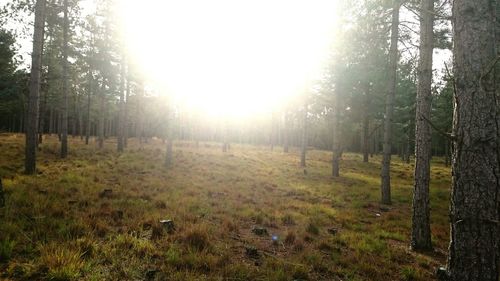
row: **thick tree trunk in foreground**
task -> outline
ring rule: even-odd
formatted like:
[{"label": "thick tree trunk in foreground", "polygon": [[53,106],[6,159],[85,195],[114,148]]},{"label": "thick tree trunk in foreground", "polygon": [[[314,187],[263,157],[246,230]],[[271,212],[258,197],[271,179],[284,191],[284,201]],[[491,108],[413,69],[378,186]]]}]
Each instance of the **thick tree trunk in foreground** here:
[{"label": "thick tree trunk in foreground", "polygon": [[68,59],[68,29],[69,25],[68,18],[68,0],[64,0],[64,12],[63,35],[63,86],[62,93],[63,91],[62,112],[62,120],[61,143],[61,158],[67,158],[68,148],[67,140],[68,136],[68,84],[69,76]]},{"label": "thick tree trunk in foreground", "polygon": [[399,0],[394,0],[394,5],[392,15],[391,40],[389,55],[389,75],[387,87],[386,103],[386,107],[384,125],[384,134],[383,155],[381,175],[381,202],[384,204],[391,204],[390,166],[392,147],[391,149],[392,135],[392,126],[394,107],[394,102],[396,86],[397,65],[398,57],[398,51],[397,47],[398,41],[398,34],[399,16],[400,4]]},{"label": "thick tree trunk in foreground", "polygon": [[455,0],[453,6],[454,55],[455,105],[453,126],[454,150],[452,161],[452,187],[450,215],[451,221],[451,239],[449,250],[448,270],[452,281],[499,281],[500,245],[500,199],[499,112],[498,95],[495,75],[499,68],[499,59],[496,48],[496,43],[499,38],[495,37],[496,12],[495,1],[485,0],[468,1],[464,0]]},{"label": "thick tree trunk in foreground", "polygon": [[415,250],[432,250],[430,223],[429,196],[430,169],[431,147],[431,129],[428,120],[431,120],[431,94],[432,72],[433,37],[434,5],[434,0],[422,0],[420,6],[420,42],[417,91],[416,103],[415,152],[416,159],[415,163],[413,201],[411,248]]},{"label": "thick tree trunk in foreground", "polygon": [[38,121],[39,100],[40,84],[41,63],[43,46],[43,38],[45,18],[45,0],[37,0],[35,8],[35,17],[33,41],[32,61],[30,79],[30,89],[28,103],[26,127],[25,163],[25,172],[28,174],[34,174],[36,171],[36,151],[37,143]]}]

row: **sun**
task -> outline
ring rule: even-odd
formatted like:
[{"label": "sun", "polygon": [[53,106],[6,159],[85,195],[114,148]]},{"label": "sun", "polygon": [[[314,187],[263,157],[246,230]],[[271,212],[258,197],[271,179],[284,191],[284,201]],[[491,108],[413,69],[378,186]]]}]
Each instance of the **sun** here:
[{"label": "sun", "polygon": [[177,101],[208,115],[222,117],[242,118],[276,111],[295,95],[300,95],[311,81],[318,76],[328,57],[329,47],[334,39],[333,30],[336,24],[336,1],[327,0],[291,1],[276,0],[272,1],[233,1],[227,0],[199,1],[191,0],[183,1],[155,0],[137,1],[120,1],[125,40],[128,50],[145,71],[149,81]]}]

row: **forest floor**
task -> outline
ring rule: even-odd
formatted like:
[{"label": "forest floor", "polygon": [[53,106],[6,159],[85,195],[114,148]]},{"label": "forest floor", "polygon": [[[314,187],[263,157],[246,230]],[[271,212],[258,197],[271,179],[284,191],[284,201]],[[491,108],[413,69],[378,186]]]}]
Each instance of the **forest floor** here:
[{"label": "forest floor", "polygon": [[[435,268],[445,263],[449,236],[448,214],[450,173],[439,158],[434,159],[432,165],[431,195],[432,239],[436,250],[430,253],[414,253],[409,250],[411,215],[413,164],[405,164],[394,156],[392,166],[393,204],[385,207],[379,204],[380,156],[371,158],[369,163],[363,163],[360,154],[345,153],[341,162],[341,178],[330,177],[330,152],[313,150],[308,152],[307,173],[299,166],[298,150],[286,154],[279,148],[234,145],[224,154],[218,144],[181,142],[174,143],[174,165],[168,169],[163,166],[165,145],[154,139],[141,146],[134,138],[129,141],[129,147],[122,155],[115,152],[116,140],[108,139],[103,150],[97,150],[93,141],[88,147],[78,138],[71,138],[68,160],[58,158],[59,146],[56,137],[46,137],[38,156],[38,174],[34,176],[23,175],[24,139],[22,135],[0,134],[0,171],[6,195],[6,206],[0,210],[0,279],[13,280],[385,280],[434,280]],[[160,220],[172,220],[176,229],[169,229],[169,223],[160,224]]]}]

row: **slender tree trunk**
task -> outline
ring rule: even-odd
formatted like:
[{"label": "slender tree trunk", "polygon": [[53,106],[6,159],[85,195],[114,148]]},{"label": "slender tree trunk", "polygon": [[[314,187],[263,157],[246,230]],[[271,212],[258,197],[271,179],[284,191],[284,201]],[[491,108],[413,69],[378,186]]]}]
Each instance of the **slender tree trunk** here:
[{"label": "slender tree trunk", "polygon": [[49,117],[49,135],[52,135],[54,130],[54,113],[53,106],[50,106]]},{"label": "slender tree trunk", "polygon": [[173,137],[172,128],[172,124],[173,120],[171,112],[171,110],[168,110],[167,115],[168,117],[166,129],[167,137],[166,157],[165,158],[165,165],[167,168],[171,166],[173,161],[173,157],[172,152],[173,154],[172,147]]},{"label": "slender tree trunk", "polygon": [[92,88],[92,79],[93,81],[92,72],[92,66],[90,66],[89,69],[89,82],[87,96],[87,106],[86,121],[86,127],[85,144],[88,145],[89,143],[90,134],[91,130],[91,120],[90,116]]},{"label": "slender tree trunk", "polygon": [[430,125],[427,120],[431,120],[431,94],[432,72],[433,37],[434,5],[434,0],[422,0],[420,6],[420,43],[416,105],[415,152],[416,158],[414,176],[413,207],[412,223],[411,246],[412,250],[432,250],[430,223],[429,194],[430,170],[431,142],[431,130]]},{"label": "slender tree trunk", "polygon": [[63,35],[63,82],[63,86],[62,93],[63,91],[62,112],[62,119],[61,154],[61,158],[66,158],[68,151],[68,145],[67,141],[68,135],[68,93],[69,71],[67,57],[68,59],[68,29],[69,25],[68,16],[68,0],[64,0],[64,12]]},{"label": "slender tree trunk", "polygon": [[223,140],[222,151],[226,153],[229,148],[227,132],[227,126],[226,122],[224,122],[222,130]]},{"label": "slender tree trunk", "polygon": [[288,111],[289,110],[285,109],[284,116],[283,134],[285,135],[283,137],[284,141],[284,152],[287,153],[289,152],[289,133],[290,135],[289,120]]},{"label": "slender tree trunk", "polygon": [[80,140],[82,140],[84,139],[84,135],[83,128],[84,128],[83,117],[82,106],[79,106],[78,115],[78,122],[79,126],[78,133],[80,137]]},{"label": "slender tree trunk", "polygon": [[498,281],[500,260],[500,199],[500,159],[499,124],[498,81],[495,80],[499,59],[496,48],[499,38],[495,36],[498,9],[494,5],[495,1],[485,0],[468,1],[462,0],[455,0],[453,4],[454,60],[454,78],[456,89],[454,97],[455,105],[453,126],[454,144],[452,163],[452,183],[450,217],[451,221],[451,240],[449,248],[448,270],[452,281]]},{"label": "slender tree trunk", "polygon": [[27,125],[25,125],[25,119],[27,123],[28,121],[27,115],[26,117],[28,111],[27,110],[23,110],[24,113],[21,115],[20,120],[20,132],[25,133],[26,133],[27,129]]},{"label": "slender tree trunk", "polygon": [[[145,90],[143,82],[141,80],[140,87],[141,95],[138,99],[138,104],[137,108],[138,112],[138,131],[139,141],[141,145],[142,145],[144,141],[145,119],[143,115],[144,110],[143,109],[143,103],[145,94]],[[171,124],[167,125],[171,127]]]},{"label": "slender tree trunk", "polygon": [[[408,165],[410,163],[410,159],[411,143],[411,136],[410,132],[407,133],[406,144],[406,157],[405,161]],[[411,124],[410,122],[410,126],[411,128]]]},{"label": "slender tree trunk", "polygon": [[117,140],[117,151],[119,152],[123,152],[124,146],[124,137],[125,115],[125,102],[124,98],[125,86],[125,59],[123,54],[122,56],[122,60],[120,68],[121,68],[120,81],[120,91],[119,112],[118,117]]},{"label": "slender tree trunk", "polygon": [[130,85],[130,80],[129,65],[127,62],[127,70],[126,68],[127,73],[126,78],[127,76],[126,83],[126,94],[125,101],[124,116],[124,120],[125,124],[123,134],[123,142],[124,148],[126,148],[128,144],[129,130],[129,119],[128,115],[129,107]]},{"label": "slender tree trunk", "polygon": [[47,96],[48,94],[46,90],[43,94],[43,102],[40,107],[39,125],[38,132],[39,132],[38,137],[38,144],[41,144],[43,141],[43,136],[45,124],[45,117],[47,102]]},{"label": "slender tree trunk", "polygon": [[334,92],[334,108],[332,124],[333,125],[332,132],[333,130],[332,153],[332,177],[339,177],[341,151],[340,150],[340,125],[339,121],[340,117],[340,100],[338,92]]},{"label": "slender tree trunk", "polygon": [[362,115],[363,113],[363,162],[367,163],[369,160],[369,140],[370,142],[369,135],[369,112],[370,90],[370,83],[366,83],[366,87],[364,95],[364,109]]},{"label": "slender tree trunk", "polygon": [[46,3],[45,0],[37,0],[35,8],[35,17],[33,41],[32,62],[30,80],[30,88],[27,113],[28,119],[26,122],[26,134],[25,157],[25,172],[28,174],[34,174],[36,171],[36,155],[38,124],[39,96],[40,89],[41,63],[43,47],[43,39],[45,19],[45,7]]},{"label": "slender tree trunk", "polygon": [[271,151],[273,151],[275,143],[275,133],[276,135],[275,128],[275,115],[273,111],[271,118],[271,126],[270,143],[270,147]]},{"label": "slender tree trunk", "polygon": [[105,110],[105,96],[104,98],[105,92],[104,94],[105,89],[103,85],[100,85],[99,90],[99,101],[100,107],[99,112],[98,129],[97,127],[98,141],[98,148],[102,150],[104,143],[104,130],[105,120],[104,116]]},{"label": "slender tree trunk", "polygon": [[307,123],[308,108],[307,101],[305,101],[303,111],[304,109],[303,116],[303,125],[302,132],[301,151],[301,155],[300,166],[302,167],[306,167],[306,161],[307,145],[307,140],[308,134],[307,136],[307,131],[308,121]]},{"label": "slender tree trunk", "polygon": [[383,155],[381,175],[381,202],[384,204],[391,204],[390,166],[392,149],[391,145],[392,139],[392,127],[394,107],[394,102],[396,86],[397,65],[398,59],[398,50],[397,46],[398,42],[398,36],[399,16],[400,4],[399,0],[393,0],[392,22],[391,33],[391,43],[389,53],[389,77],[387,87],[386,104],[386,108],[384,124],[384,136]]},{"label": "slender tree trunk", "polygon": [[73,112],[71,120],[72,128],[71,135],[72,133],[72,138],[75,138],[77,133],[77,126],[78,118],[77,120],[78,110],[78,101],[76,96],[74,95],[72,96],[74,97],[73,99],[74,103]]}]

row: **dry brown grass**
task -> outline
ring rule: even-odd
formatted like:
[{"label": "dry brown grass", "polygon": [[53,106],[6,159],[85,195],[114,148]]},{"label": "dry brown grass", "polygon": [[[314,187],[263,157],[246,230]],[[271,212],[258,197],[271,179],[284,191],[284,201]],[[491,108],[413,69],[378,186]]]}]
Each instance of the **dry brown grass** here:
[{"label": "dry brown grass", "polygon": [[[434,162],[431,192],[433,241],[438,251],[428,254],[416,254],[408,251],[411,210],[412,166],[395,160],[393,167],[393,204],[388,210],[379,206],[379,157],[372,158],[369,163],[362,163],[360,155],[346,153],[341,163],[341,178],[330,178],[330,153],[313,150],[308,155],[308,172],[306,176],[298,165],[298,151],[283,154],[277,147],[272,153],[268,147],[233,145],[228,153],[222,153],[219,144],[207,143],[197,147],[191,142],[176,142],[174,164],[170,169],[163,168],[164,146],[159,139],[141,145],[131,138],[129,148],[122,154],[115,153],[115,141],[107,140],[104,150],[98,151],[94,144],[86,146],[78,139],[71,139],[69,157],[65,160],[58,159],[58,144],[55,137],[47,137],[41,147],[38,163],[39,173],[35,176],[23,176],[23,137],[19,135],[0,135],[0,175],[3,179],[6,191],[7,206],[0,211],[0,254],[0,273],[0,278],[19,280],[57,279],[64,280],[286,280],[434,280],[433,274],[436,266],[444,261],[448,238],[447,212],[450,173],[440,162]],[[158,221],[171,218],[175,224],[175,232],[167,233]],[[251,230],[257,226],[266,228],[269,235],[256,236]],[[251,246],[259,252],[259,258],[248,256],[245,250]],[[329,228],[335,228],[338,232],[331,234]]]}]

